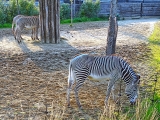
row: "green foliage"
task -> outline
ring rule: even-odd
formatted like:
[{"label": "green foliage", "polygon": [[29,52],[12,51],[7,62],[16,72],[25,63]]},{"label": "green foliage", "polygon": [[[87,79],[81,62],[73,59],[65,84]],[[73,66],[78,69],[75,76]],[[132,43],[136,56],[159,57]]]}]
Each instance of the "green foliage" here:
[{"label": "green foliage", "polygon": [[[3,4],[6,3],[1,1],[3,0],[0,0],[0,22],[1,26],[5,26],[3,24],[7,23],[11,23],[14,16],[16,16],[18,13],[18,9],[17,5],[16,0],[10,0],[8,5]],[[19,0],[19,8],[20,14],[25,15],[38,15],[39,13],[38,8],[36,8],[36,6],[34,4],[34,0],[29,1],[27,0]]]},{"label": "green foliage", "polygon": [[8,11],[9,7],[4,5],[5,4],[1,1],[3,0],[0,0],[0,24],[3,24],[7,22],[9,20],[7,19]]},{"label": "green foliage", "polygon": [[91,18],[99,16],[98,15],[98,14],[100,7],[100,2],[99,1],[93,2],[91,1],[93,0],[86,0],[86,2],[82,4],[80,8],[79,15],[81,17],[86,17]]},{"label": "green foliage", "polygon": [[27,15],[38,15],[39,14],[38,10],[34,4],[35,1],[33,0],[30,1],[26,0],[19,0],[19,4],[20,14]]},{"label": "green foliage", "polygon": [[69,4],[63,3],[60,7],[60,18],[61,20],[68,19],[70,18],[71,14],[71,9]]}]

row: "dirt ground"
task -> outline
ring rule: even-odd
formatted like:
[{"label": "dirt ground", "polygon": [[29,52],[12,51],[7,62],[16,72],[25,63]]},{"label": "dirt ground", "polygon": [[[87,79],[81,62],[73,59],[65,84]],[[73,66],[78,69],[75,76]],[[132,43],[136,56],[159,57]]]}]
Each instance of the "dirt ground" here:
[{"label": "dirt ground", "polygon": [[[69,60],[75,56],[84,53],[88,53],[98,55],[104,55],[108,28],[108,22],[101,21],[99,22],[90,22],[73,24],[73,28],[68,25],[60,25],[61,35],[61,40],[60,44],[43,44],[39,41],[31,41],[31,34],[23,34],[22,36],[24,39],[22,44],[17,44],[12,34],[11,29],[0,29],[0,67],[1,65],[0,74],[0,119],[9,120],[22,120],[28,119],[32,120],[57,119],[99,119],[99,113],[103,111],[106,89],[107,91],[107,83],[93,82],[86,80],[86,81],[79,93],[81,103],[85,112],[79,112],[75,100],[73,90],[71,93],[71,108],[66,108],[66,95],[68,72]],[[152,32],[154,25],[159,19],[154,18],[150,19],[143,19],[119,21],[118,35],[117,42],[117,47],[116,51],[118,55],[122,57],[128,61],[136,72],[141,74],[142,84],[146,84],[148,76],[150,71],[147,66],[147,63],[149,48],[147,48],[147,38]],[[128,105],[129,103],[122,93],[123,102],[122,104]],[[118,87],[116,91],[118,95]]]}]

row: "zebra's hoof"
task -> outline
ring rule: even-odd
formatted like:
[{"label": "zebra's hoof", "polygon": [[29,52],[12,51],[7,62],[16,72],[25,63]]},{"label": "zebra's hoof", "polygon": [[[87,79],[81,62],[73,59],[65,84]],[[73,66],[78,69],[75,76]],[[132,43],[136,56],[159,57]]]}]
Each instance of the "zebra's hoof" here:
[{"label": "zebra's hoof", "polygon": [[82,110],[82,106],[79,106],[79,109]]}]

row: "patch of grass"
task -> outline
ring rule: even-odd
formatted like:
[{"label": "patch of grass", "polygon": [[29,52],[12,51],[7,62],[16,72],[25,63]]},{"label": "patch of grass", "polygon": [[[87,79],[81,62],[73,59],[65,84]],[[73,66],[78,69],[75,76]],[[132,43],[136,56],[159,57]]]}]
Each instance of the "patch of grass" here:
[{"label": "patch of grass", "polygon": [[[155,101],[159,101],[154,104],[156,104],[155,107],[160,115],[160,90],[159,92],[160,86],[160,22],[157,22],[154,27],[154,28],[153,32],[149,38],[149,47],[151,50],[151,57],[150,64],[154,70],[154,71],[152,72],[157,73],[157,80],[158,78],[156,85],[156,89],[157,89],[155,97],[154,96]],[[152,111],[152,108],[154,107],[151,107],[149,113],[151,113],[150,111]]]},{"label": "patch of grass", "polygon": [[[105,17],[104,16],[100,17],[91,18],[85,17],[77,17],[73,19],[73,23],[83,22],[94,21],[101,21],[108,20],[108,17]],[[60,23],[62,24],[71,23],[71,19],[67,19],[65,20],[61,20]]]},{"label": "patch of grass", "polygon": [[[160,73],[160,22],[157,22],[154,27],[154,30],[152,34],[149,38],[149,42],[150,42],[149,46],[151,50],[152,57],[151,58],[151,65],[155,70],[156,71],[153,71],[158,73],[158,78],[157,87],[159,87],[160,89],[160,75],[159,77]],[[160,93],[157,93],[158,97],[160,97]]]},{"label": "patch of grass", "polygon": [[[110,112],[111,110],[109,109],[106,114],[100,114],[99,119],[100,120],[115,120],[115,118],[119,120],[158,120],[159,118],[159,116],[157,106],[160,104],[157,102],[152,103],[150,99],[142,97],[143,98],[138,100],[138,104],[135,106],[128,106],[124,112],[124,110],[120,110],[119,113],[115,112],[115,110],[112,110],[112,112]],[[109,111],[110,113],[110,115],[105,115],[108,114]]]},{"label": "patch of grass", "polygon": [[160,45],[160,22],[157,22],[154,27],[154,31],[153,32],[149,38],[150,43],[157,45]]},{"label": "patch of grass", "polygon": [[12,26],[12,24],[8,23],[4,23],[6,24],[0,24],[0,28],[11,28]]}]

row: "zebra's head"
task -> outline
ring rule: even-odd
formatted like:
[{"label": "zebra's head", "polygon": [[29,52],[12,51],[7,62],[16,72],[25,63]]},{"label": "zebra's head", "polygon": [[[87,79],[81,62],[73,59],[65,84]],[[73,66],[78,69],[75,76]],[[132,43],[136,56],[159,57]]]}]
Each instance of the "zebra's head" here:
[{"label": "zebra's head", "polygon": [[138,96],[138,86],[140,82],[140,76],[138,75],[136,75],[136,79],[134,79],[131,83],[126,86],[125,92],[127,95],[130,101],[131,105],[134,105],[136,102],[136,100]]}]

